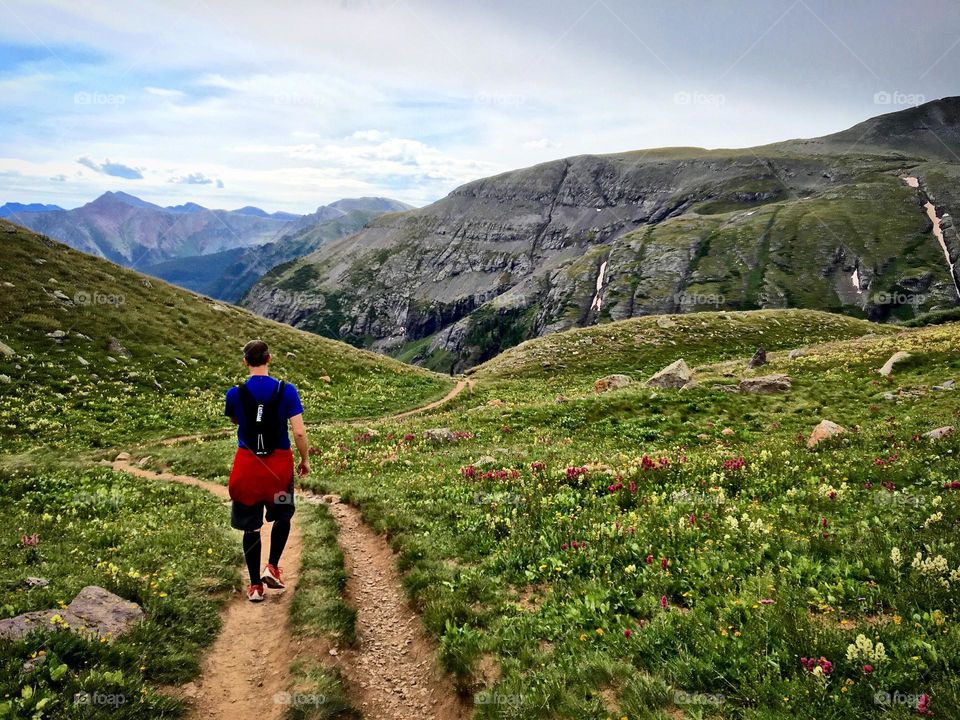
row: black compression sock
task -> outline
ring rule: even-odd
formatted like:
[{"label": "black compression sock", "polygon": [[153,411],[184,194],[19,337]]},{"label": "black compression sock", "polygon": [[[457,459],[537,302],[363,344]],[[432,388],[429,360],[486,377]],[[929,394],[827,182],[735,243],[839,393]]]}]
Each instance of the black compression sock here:
[{"label": "black compression sock", "polygon": [[278,565],[283,551],[289,535],[291,525],[288,519],[274,521],[271,532],[271,539],[269,557],[269,563],[274,566]]},{"label": "black compression sock", "polygon": [[260,532],[255,532],[245,531],[243,534],[243,547],[244,555],[251,581],[251,584],[256,585],[262,584],[260,571],[261,545]]}]

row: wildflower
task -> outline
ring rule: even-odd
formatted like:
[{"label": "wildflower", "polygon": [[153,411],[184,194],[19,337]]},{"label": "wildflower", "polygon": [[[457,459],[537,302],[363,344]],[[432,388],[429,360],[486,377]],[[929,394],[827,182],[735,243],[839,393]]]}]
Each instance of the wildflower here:
[{"label": "wildflower", "polygon": [[636,492],[636,483],[632,481],[631,481],[628,488],[630,493],[632,494]]},{"label": "wildflower", "polygon": [[568,545],[567,543],[563,543],[561,546],[561,550],[565,550],[564,551],[568,549]]},{"label": "wildflower", "polygon": [[824,515],[823,517],[821,517],[820,523],[822,527],[828,527],[828,521],[827,519]]},{"label": "wildflower", "polygon": [[865,664],[864,666],[863,664],[862,670],[864,674],[868,675],[873,672],[873,666],[869,664]]},{"label": "wildflower", "polygon": [[667,558],[663,557],[660,562],[661,568],[663,570],[667,570],[669,562]]},{"label": "wildflower", "polygon": [[415,435],[411,433],[406,433],[403,437],[403,441],[406,442],[411,442],[415,440]]},{"label": "wildflower", "polygon": [[24,535],[21,538],[21,542],[22,546],[26,547],[35,546],[39,544],[38,533],[34,533],[30,536]]},{"label": "wildflower", "polygon": [[468,465],[460,468],[461,475],[467,478],[472,479],[476,476],[477,471],[476,467],[472,465]]},{"label": "wildflower", "polygon": [[535,472],[539,472],[544,470],[546,466],[543,462],[537,461],[531,463],[531,471]]},{"label": "wildflower", "polygon": [[930,704],[931,700],[929,694],[924,693],[919,696],[916,709],[919,715],[933,716],[934,714],[930,709]]},{"label": "wildflower", "polygon": [[596,633],[599,637],[603,637],[604,633],[605,634],[603,629],[602,628],[598,628],[596,629]]},{"label": "wildflower", "polygon": [[729,459],[723,462],[722,467],[723,470],[729,472],[735,472],[741,470],[745,467],[745,460],[741,457]]},{"label": "wildflower", "polygon": [[773,599],[765,598],[764,598],[759,601],[761,605],[772,605],[776,603]]},{"label": "wildflower", "polygon": [[668,607],[668,599],[666,595],[663,595],[660,600],[660,608],[666,610]]},{"label": "wildflower", "polygon": [[629,638],[632,636],[632,631],[628,628],[623,630],[624,637]]},{"label": "wildflower", "polygon": [[898,547],[893,547],[890,554],[890,558],[892,563],[895,567],[899,568],[902,563],[902,557],[901,552]]}]

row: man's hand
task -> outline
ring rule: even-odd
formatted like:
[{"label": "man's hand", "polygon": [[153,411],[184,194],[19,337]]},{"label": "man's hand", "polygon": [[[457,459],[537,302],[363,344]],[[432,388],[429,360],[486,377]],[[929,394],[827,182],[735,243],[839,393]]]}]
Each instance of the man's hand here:
[{"label": "man's hand", "polygon": [[309,453],[309,445],[303,421],[302,413],[290,418],[291,429],[293,430],[294,440],[300,456],[300,461],[297,470],[299,477],[303,477],[309,474],[310,470]]}]

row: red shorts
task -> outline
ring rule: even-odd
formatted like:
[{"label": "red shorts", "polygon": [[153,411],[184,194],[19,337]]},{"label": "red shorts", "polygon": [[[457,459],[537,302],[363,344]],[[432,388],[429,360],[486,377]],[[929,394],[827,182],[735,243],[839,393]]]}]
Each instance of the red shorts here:
[{"label": "red shorts", "polygon": [[276,449],[269,456],[259,457],[246,448],[238,448],[234,460],[228,483],[230,499],[245,505],[254,505],[262,502],[273,503],[278,493],[287,493],[292,483],[294,475],[294,466],[292,449]]}]

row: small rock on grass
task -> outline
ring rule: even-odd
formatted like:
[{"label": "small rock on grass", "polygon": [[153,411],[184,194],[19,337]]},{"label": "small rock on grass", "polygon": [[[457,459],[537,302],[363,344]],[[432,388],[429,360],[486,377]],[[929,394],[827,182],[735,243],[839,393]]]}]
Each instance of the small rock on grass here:
[{"label": "small rock on grass", "polygon": [[812,448],[824,440],[839,434],[847,432],[845,428],[829,420],[822,420],[813,430],[807,442],[807,447]]},{"label": "small rock on grass", "polygon": [[116,461],[130,461],[131,457],[130,453],[126,452],[120,452],[115,458]]},{"label": "small rock on grass", "polygon": [[631,377],[623,374],[612,374],[595,381],[593,388],[595,393],[601,393],[606,391],[619,389],[630,385],[634,382]]},{"label": "small rock on grass", "polygon": [[953,434],[955,429],[953,426],[945,426],[934,429],[928,432],[924,433],[924,437],[933,440],[938,440]]},{"label": "small rock on grass", "polygon": [[895,365],[911,357],[910,353],[903,351],[896,351],[878,371],[883,377],[889,377],[892,373]]}]

